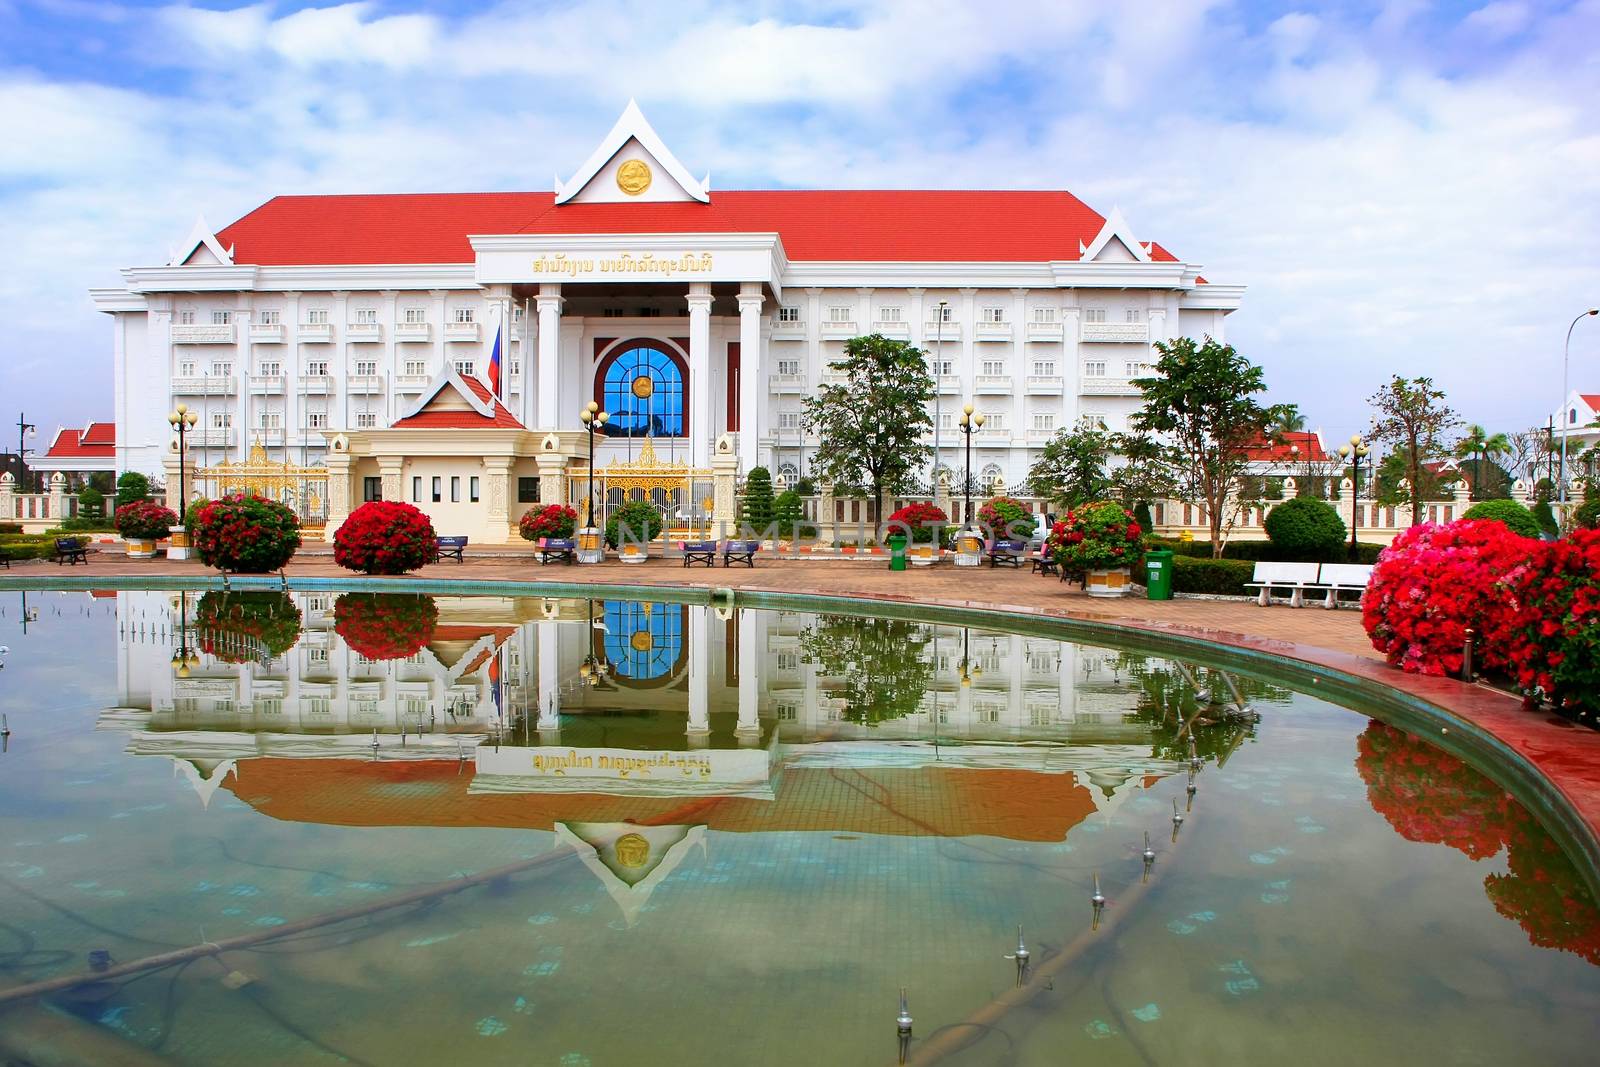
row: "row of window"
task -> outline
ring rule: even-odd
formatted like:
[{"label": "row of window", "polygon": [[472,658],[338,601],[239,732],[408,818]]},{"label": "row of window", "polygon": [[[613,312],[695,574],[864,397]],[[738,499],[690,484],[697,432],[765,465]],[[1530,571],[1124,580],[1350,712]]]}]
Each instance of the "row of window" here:
[{"label": "row of window", "polygon": [[[263,377],[274,377],[283,375],[283,364],[280,360],[265,359],[257,361],[255,375]],[[307,377],[327,377],[330,373],[330,361],[318,359],[305,361],[302,374]],[[233,375],[233,362],[224,360],[210,361],[204,372],[205,376],[227,378]],[[378,360],[354,360],[352,364],[352,373],[357,376],[376,376],[380,373]],[[417,377],[430,376],[427,360],[405,360],[403,366],[402,375]],[[193,377],[202,373],[198,361],[181,359],[178,363],[178,377]],[[476,360],[469,358],[454,360],[456,372],[464,377],[476,374]],[[509,374],[513,377],[521,375],[521,360],[513,359],[508,361]]]},{"label": "row of window", "polygon": [[[428,320],[428,309],[424,307],[399,308],[399,324],[426,324]],[[350,323],[354,325],[378,324],[378,308],[355,308],[350,310]],[[465,324],[476,323],[476,308],[462,305],[451,310],[450,321]],[[305,309],[304,325],[329,325],[329,309],[322,308]],[[282,325],[281,311],[277,309],[262,309],[255,312],[255,323],[261,325]],[[233,312],[229,310],[214,310],[209,313],[212,325],[227,325],[233,323]],[[196,324],[197,311],[190,309],[176,311],[176,323],[184,325]],[[522,308],[513,306],[513,321],[521,321]]]},{"label": "row of window", "polygon": [[[826,310],[827,321],[833,323],[849,323],[855,321],[856,307],[849,305],[830,305]],[[871,311],[875,322],[896,323],[905,321],[903,308],[899,306],[883,306]],[[1005,306],[984,306],[979,309],[981,324],[1002,325],[1008,321]],[[1031,320],[1034,324],[1054,324],[1058,322],[1058,309],[1051,307],[1034,307]],[[781,323],[798,323],[803,321],[800,305],[784,305],[777,310],[777,321]],[[956,322],[954,307],[946,305],[929,309],[929,322]],[[1108,321],[1106,308],[1083,308],[1084,321],[1090,323],[1104,323]],[[1147,311],[1140,308],[1128,307],[1123,309],[1124,321],[1128,323],[1141,323]]]},{"label": "row of window", "polygon": [[[423,476],[412,476],[411,499],[413,503],[440,503],[444,501],[445,476],[433,476],[425,481]],[[519,477],[517,495],[518,503],[539,503],[539,479],[535,477]],[[363,480],[363,500],[367,502],[383,500],[381,476],[365,476]],[[479,476],[469,476],[465,479],[467,503],[479,503],[481,498]],[[459,476],[448,476],[449,502],[462,503],[463,478]]]},{"label": "row of window", "polygon": [[[1058,425],[1057,414],[1053,412],[1034,412],[1031,416],[1031,430],[1038,432],[1054,432]],[[783,410],[778,413],[778,430],[798,433],[802,428],[803,421],[801,412],[793,410]],[[1007,432],[1009,415],[1005,412],[985,412],[984,429],[997,432]],[[1082,413],[1078,419],[1078,426],[1106,429],[1105,415],[1097,413]],[[943,432],[955,432],[957,428],[957,418],[954,412],[939,412],[938,425]]]},{"label": "row of window", "polygon": [[[804,373],[805,362],[797,358],[779,358],[776,362],[776,373],[781,376],[797,377]],[[1006,360],[983,360],[980,364],[979,375],[987,377],[1001,377],[1010,373],[1010,362]],[[1057,361],[1049,359],[1032,360],[1030,373],[1036,377],[1057,377]],[[941,377],[956,374],[954,359],[929,359],[930,372]],[[1108,362],[1103,360],[1090,360],[1083,363],[1085,377],[1105,377],[1108,373]],[[1142,361],[1126,361],[1121,365],[1123,374],[1128,377],[1137,377],[1149,372],[1150,365]]]}]

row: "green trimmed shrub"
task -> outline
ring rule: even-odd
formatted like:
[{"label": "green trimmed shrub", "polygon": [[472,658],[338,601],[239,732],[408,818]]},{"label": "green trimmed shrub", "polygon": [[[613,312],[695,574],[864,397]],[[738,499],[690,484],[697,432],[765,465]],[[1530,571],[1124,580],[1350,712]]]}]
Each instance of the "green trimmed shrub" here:
[{"label": "green trimmed shrub", "polygon": [[114,524],[102,517],[87,517],[80,515],[64,519],[50,532],[110,532],[115,529]]},{"label": "green trimmed shrub", "polygon": [[150,485],[148,477],[138,471],[127,471],[117,479],[116,507],[120,509],[134,502],[148,498],[150,494]]},{"label": "green trimmed shrub", "polygon": [[14,523],[6,522],[0,524],[0,536],[18,534],[22,534],[22,527],[20,523]]},{"label": "green trimmed shrub", "polygon": [[1531,513],[1543,533],[1551,537],[1559,536],[1559,525],[1555,517],[1554,512],[1548,499],[1539,498],[1531,509]]},{"label": "green trimmed shrub", "polygon": [[1154,529],[1154,524],[1149,501],[1138,501],[1134,506],[1133,511],[1135,519],[1143,530],[1148,533]]},{"label": "green trimmed shrub", "polygon": [[794,485],[793,489],[800,497],[807,497],[817,495],[817,490],[814,481],[808,477],[802,477]]},{"label": "green trimmed shrub", "polygon": [[775,504],[770,473],[765,467],[758,466],[751,469],[746,478],[743,494],[740,501],[739,524],[741,532],[758,536],[763,534],[775,521]]},{"label": "green trimmed shrub", "polygon": [[14,562],[19,561],[50,558],[55,552],[55,535],[8,535],[0,539],[0,557]]},{"label": "green trimmed shrub", "polygon": [[[1224,545],[1223,559],[1255,562],[1259,561],[1280,562],[1346,562],[1348,558],[1348,540],[1327,558],[1309,561],[1302,555],[1291,555],[1269,541],[1253,540],[1235,540]],[[1211,542],[1201,540],[1186,542],[1168,539],[1151,542],[1150,547],[1164,547],[1172,550],[1177,557],[1211,558]],[[1358,542],[1356,562],[1372,565],[1387,546],[1368,542]]]},{"label": "green trimmed shrub", "polygon": [[1322,562],[1338,552],[1345,544],[1346,527],[1336,510],[1327,502],[1307,497],[1296,497],[1276,505],[1266,515],[1265,528],[1271,542],[1277,550],[1306,561]]},{"label": "green trimmed shrub", "polygon": [[815,536],[815,527],[806,522],[802,494],[796,489],[788,489],[778,495],[774,504],[774,514],[781,535],[796,541]]},{"label": "green trimmed shrub", "polygon": [[608,546],[615,548],[619,546],[623,528],[627,530],[630,542],[652,542],[663,530],[662,516],[654,504],[644,500],[629,501],[614,509],[606,520],[605,537]]},{"label": "green trimmed shrub", "polygon": [[1577,527],[1585,529],[1595,529],[1600,528],[1600,495],[1590,496],[1581,506],[1576,509],[1573,518]]},{"label": "green trimmed shrub", "polygon": [[1532,512],[1521,504],[1509,499],[1484,500],[1470,507],[1461,517],[1470,520],[1500,521],[1513,532],[1525,537],[1536,538],[1540,537],[1540,527]]},{"label": "green trimmed shrub", "polygon": [[92,486],[87,486],[78,493],[78,517],[89,519],[100,519],[104,518],[105,498],[104,494]]}]

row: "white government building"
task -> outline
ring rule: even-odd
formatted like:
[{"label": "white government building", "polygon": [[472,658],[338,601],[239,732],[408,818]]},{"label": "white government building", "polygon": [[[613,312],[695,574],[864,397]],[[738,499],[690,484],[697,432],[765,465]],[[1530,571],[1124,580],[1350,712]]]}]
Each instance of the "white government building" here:
[{"label": "white government building", "polygon": [[[1224,338],[1224,317],[1241,304],[1242,286],[1216,284],[1156,243],[1138,240],[1118,211],[1105,218],[1065,191],[781,190],[716,191],[684,168],[632,103],[597,149],[555,192],[277,197],[214,234],[201,223],[165,265],[124,269],[122,286],[92,291],[96,307],[114,317],[117,468],[159,473],[171,442],[166,413],[180,401],[201,413],[191,444],[197,466],[244,460],[258,444],[270,458],[313,467],[344,451],[328,491],[330,529],[361,498],[412,499],[445,528],[501,541],[536,497],[548,501],[567,484],[551,462],[588,466],[578,413],[592,399],[612,414],[596,466],[632,458],[648,434],[658,454],[704,472],[718,451],[741,472],[762,463],[784,484],[808,471],[820,442],[803,432],[801,400],[819,388],[849,337],[876,332],[924,347],[937,372],[940,460],[956,473],[963,467],[958,410],[969,401],[988,416],[973,444],[973,473],[1017,484],[1056,429],[1091,419],[1119,429],[1139,402],[1131,381],[1151,359],[1151,342],[1183,336]],[[491,351],[505,337],[497,397],[489,399]]]}]

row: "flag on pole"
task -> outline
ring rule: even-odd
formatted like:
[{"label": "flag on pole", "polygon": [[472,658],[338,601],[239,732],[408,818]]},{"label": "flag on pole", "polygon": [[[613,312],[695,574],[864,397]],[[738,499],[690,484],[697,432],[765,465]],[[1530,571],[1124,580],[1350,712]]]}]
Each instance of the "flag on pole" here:
[{"label": "flag on pole", "polygon": [[501,345],[503,322],[497,326],[488,367],[488,384],[494,397],[498,399],[501,395]]},{"label": "flag on pole", "polygon": [[497,648],[490,662],[488,672],[497,718],[503,717],[503,698],[501,686],[500,655],[501,650]]}]

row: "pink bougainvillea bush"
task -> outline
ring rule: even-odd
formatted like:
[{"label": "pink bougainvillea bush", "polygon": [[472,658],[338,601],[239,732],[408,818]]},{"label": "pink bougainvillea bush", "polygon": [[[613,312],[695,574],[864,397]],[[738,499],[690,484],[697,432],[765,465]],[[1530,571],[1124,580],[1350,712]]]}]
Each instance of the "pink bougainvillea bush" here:
[{"label": "pink bougainvillea bush", "polygon": [[1525,694],[1545,697],[1558,707],[1574,711],[1600,711],[1600,530],[1578,529],[1563,540],[1541,545],[1537,559],[1519,572],[1509,591],[1519,606],[1513,629],[1507,634],[1506,667]]},{"label": "pink bougainvillea bush", "polygon": [[1474,630],[1479,665],[1489,669],[1506,667],[1513,635],[1523,622],[1524,605],[1518,594],[1519,584],[1539,558],[1541,543],[1513,533],[1501,522],[1464,520],[1445,525],[1424,524],[1404,532],[1379,556],[1363,604],[1363,623],[1374,646],[1389,662],[1409,672],[1438,675],[1460,671],[1467,629]]}]

